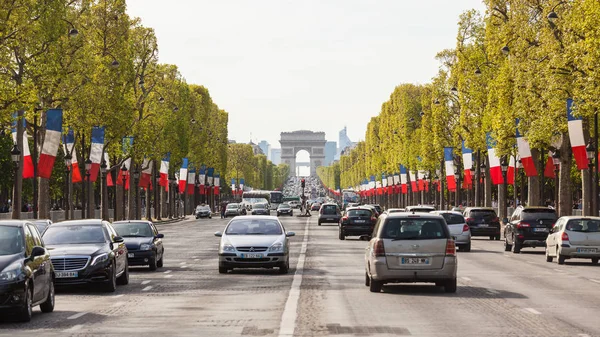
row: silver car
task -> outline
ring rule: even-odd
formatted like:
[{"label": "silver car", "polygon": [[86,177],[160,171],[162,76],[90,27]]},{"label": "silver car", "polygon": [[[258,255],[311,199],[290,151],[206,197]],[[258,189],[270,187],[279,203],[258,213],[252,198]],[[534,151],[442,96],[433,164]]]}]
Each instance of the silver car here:
[{"label": "silver car", "polygon": [[276,216],[240,216],[231,220],[226,227],[224,232],[216,232],[214,236],[221,237],[219,249],[219,273],[223,274],[235,268],[269,268],[278,267],[281,274],[287,273],[289,269],[289,242],[288,237],[295,236],[294,232],[285,232],[285,229]]},{"label": "silver car", "polygon": [[446,292],[453,293],[457,291],[457,262],[455,241],[452,237],[443,217],[437,214],[425,213],[395,213],[390,215],[384,214],[380,216],[375,226],[372,237],[365,252],[365,285],[370,287],[370,292],[380,292],[385,283],[400,283],[431,282],[444,287]]},{"label": "silver car", "polygon": [[600,217],[565,216],[558,219],[549,234],[546,240],[546,262],[552,262],[555,257],[558,259],[558,264],[564,264],[566,259],[576,258],[591,259],[593,264],[598,264],[600,256]]},{"label": "silver car", "polygon": [[450,234],[454,237],[456,246],[462,251],[469,252],[471,251],[471,234],[470,229],[461,213],[457,211],[435,211],[431,214],[438,214],[444,217],[450,231]]},{"label": "silver car", "polygon": [[241,208],[240,204],[236,203],[228,203],[225,210],[224,217],[226,218],[229,216],[237,216],[241,214]]}]

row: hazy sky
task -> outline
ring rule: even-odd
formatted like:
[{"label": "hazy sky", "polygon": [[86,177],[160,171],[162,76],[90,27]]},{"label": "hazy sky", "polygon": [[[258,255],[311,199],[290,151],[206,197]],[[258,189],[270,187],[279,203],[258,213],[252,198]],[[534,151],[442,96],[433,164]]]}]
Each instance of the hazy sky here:
[{"label": "hazy sky", "polygon": [[469,9],[484,9],[481,0],[422,0],[418,1],[396,0],[211,0],[127,0],[129,15],[140,17],[144,25],[155,29],[159,44],[160,62],[177,65],[188,83],[202,84],[208,88],[214,101],[229,113],[229,138],[241,142],[267,140],[274,147],[279,147],[279,132],[305,129],[326,132],[328,140],[337,140],[339,130],[347,125],[349,137],[354,141],[363,139],[369,118],[378,114],[381,104],[386,101],[396,85],[407,82],[426,83],[436,74],[439,65],[434,58],[438,51],[454,47],[459,13]]}]

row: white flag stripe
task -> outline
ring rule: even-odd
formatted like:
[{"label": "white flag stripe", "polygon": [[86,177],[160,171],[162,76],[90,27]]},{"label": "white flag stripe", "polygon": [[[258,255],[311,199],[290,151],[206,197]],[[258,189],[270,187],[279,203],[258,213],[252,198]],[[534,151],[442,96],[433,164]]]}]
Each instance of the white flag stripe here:
[{"label": "white flag stripe", "polygon": [[104,156],[104,160],[108,170],[109,168],[110,170],[110,164],[108,152],[107,154],[105,151]]},{"label": "white flag stripe", "polygon": [[455,172],[454,171],[454,166],[452,161],[445,161],[445,164],[446,176],[454,176]]},{"label": "white flag stripe", "polygon": [[573,120],[568,122],[568,128],[569,136],[571,144],[571,147],[581,146],[585,146],[585,142],[583,132],[582,124],[582,120]]},{"label": "white flag stripe", "polygon": [[491,168],[500,166],[499,158],[495,155],[495,150],[494,148],[490,148],[489,150],[488,148],[489,166]]},{"label": "white flag stripe", "polygon": [[92,143],[91,146],[90,159],[92,163],[96,164],[100,164],[102,157],[103,148],[103,144],[99,143]]},{"label": "white flag stripe", "polygon": [[169,169],[169,162],[167,161],[161,161],[160,173],[168,173]]},{"label": "white flag stripe", "polygon": [[58,149],[60,145],[61,132],[56,131],[52,130],[46,130],[46,135],[44,140],[44,144],[42,150],[42,154],[46,154],[55,157],[57,153]]},{"label": "white flag stripe", "polygon": [[463,153],[463,158],[464,170],[470,170],[473,166],[473,164],[472,153],[465,153],[464,155]]},{"label": "white flag stripe", "polygon": [[530,147],[528,141],[526,140],[522,137],[518,137],[517,139],[517,143],[518,151],[520,158],[528,158],[532,156],[531,153]]}]

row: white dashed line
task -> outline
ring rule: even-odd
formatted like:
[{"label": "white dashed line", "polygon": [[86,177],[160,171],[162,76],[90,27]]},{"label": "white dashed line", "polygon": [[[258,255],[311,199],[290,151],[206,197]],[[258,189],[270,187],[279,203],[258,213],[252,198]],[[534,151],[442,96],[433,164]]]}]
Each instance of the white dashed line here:
[{"label": "white dashed line", "polygon": [[124,294],[118,294],[120,295],[115,295],[111,297],[113,298],[119,298],[124,296]]},{"label": "white dashed line", "polygon": [[180,266],[180,268],[188,268],[188,266],[187,265],[184,265]]},{"label": "white dashed line", "polygon": [[145,285],[151,282],[150,280],[144,280],[146,281],[142,281],[141,284],[144,285]]},{"label": "white dashed line", "polygon": [[578,334],[578,337],[590,337],[590,335],[586,334]]},{"label": "white dashed line", "polygon": [[70,320],[79,318],[87,314],[87,312],[81,312],[79,313],[78,313],[68,317],[69,318],[66,318]]},{"label": "white dashed line", "polygon": [[114,307],[118,307],[123,305],[127,302],[117,302],[112,305]]},{"label": "white dashed line", "polygon": [[460,277],[465,281],[469,282],[472,280],[468,277]]},{"label": "white dashed line", "polygon": [[200,259],[194,259],[194,261],[200,261]]},{"label": "white dashed line", "polygon": [[144,288],[143,287],[142,291],[148,291],[152,289],[154,287],[150,286],[148,286]]},{"label": "white dashed line", "polygon": [[79,324],[77,325],[75,325],[70,328],[64,330],[64,332],[75,332],[82,329],[84,326]]},{"label": "white dashed line", "polygon": [[600,280],[593,279],[589,279],[590,281],[596,283],[600,284]]},{"label": "white dashed line", "polygon": [[538,311],[532,308],[524,308],[523,310],[533,314],[540,315],[541,315],[541,312]]},{"label": "white dashed line", "polygon": [[555,271],[559,272],[564,273],[564,271],[560,269],[552,269]]},{"label": "white dashed line", "polygon": [[168,274],[172,272],[171,270],[166,270],[164,273],[164,274]]},{"label": "white dashed line", "polygon": [[181,262],[178,264],[182,265],[186,263],[185,260],[184,262]]},{"label": "white dashed line", "polygon": [[167,275],[165,276],[163,277],[165,278],[170,278],[174,275]]}]

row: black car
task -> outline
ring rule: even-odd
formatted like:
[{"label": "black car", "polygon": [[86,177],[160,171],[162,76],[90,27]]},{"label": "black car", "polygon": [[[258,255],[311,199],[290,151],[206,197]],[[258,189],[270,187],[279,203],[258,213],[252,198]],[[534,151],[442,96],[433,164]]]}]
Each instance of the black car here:
[{"label": "black car", "polygon": [[478,236],[489,237],[490,240],[500,240],[501,236],[501,228],[499,219],[494,209],[493,208],[479,207],[469,207],[464,210],[463,215],[465,218],[466,223],[469,227],[473,237]]},{"label": "black car", "polygon": [[318,224],[320,227],[322,223],[339,223],[341,218],[341,211],[338,205],[334,203],[326,203],[321,206],[319,213]]},{"label": "black car", "polygon": [[55,298],[54,289],[54,269],[50,259],[50,255],[44,246],[44,242],[35,226],[29,222],[16,220],[0,221],[0,310],[7,311],[15,314],[20,321],[31,321],[32,307],[40,305],[41,311],[46,313],[53,311]]},{"label": "black car", "polygon": [[513,253],[519,253],[523,247],[546,247],[546,240],[550,231],[553,227],[557,219],[557,215],[554,209],[546,207],[525,207],[519,206],[513,213],[504,230],[505,242],[504,241],[505,251],[513,251]]},{"label": "black car", "polygon": [[117,283],[125,285],[129,283],[129,271],[127,257],[127,249],[123,239],[108,222],[101,220],[72,220],[53,224],[44,233],[43,238],[50,253],[56,276],[55,285],[101,284],[105,291],[112,292],[116,290]]},{"label": "black car", "polygon": [[347,208],[345,215],[341,219],[339,227],[339,239],[344,241],[346,236],[356,236],[371,235],[377,219],[372,208],[360,207]]},{"label": "black car", "polygon": [[164,235],[160,234],[152,222],[148,221],[124,221],[114,222],[112,225],[115,229],[118,235],[123,238],[128,251],[127,258],[129,266],[140,266],[147,265],[152,272],[158,268],[163,267],[164,249],[162,240]]},{"label": "black car", "polygon": [[207,205],[200,205],[196,207],[195,215],[196,219],[203,218],[207,218],[211,219],[212,217],[212,212],[209,206]]},{"label": "black car", "polygon": [[252,206],[252,210],[251,214],[254,215],[270,215],[270,211],[268,208],[267,204],[259,203],[257,203]]},{"label": "black car", "polygon": [[277,210],[277,216],[284,215],[284,214],[286,215],[293,216],[293,210],[291,206],[287,204],[282,204],[279,204]]},{"label": "black car", "polygon": [[241,205],[237,203],[228,203],[225,209],[224,217],[226,218],[229,216],[237,216],[241,215]]}]

